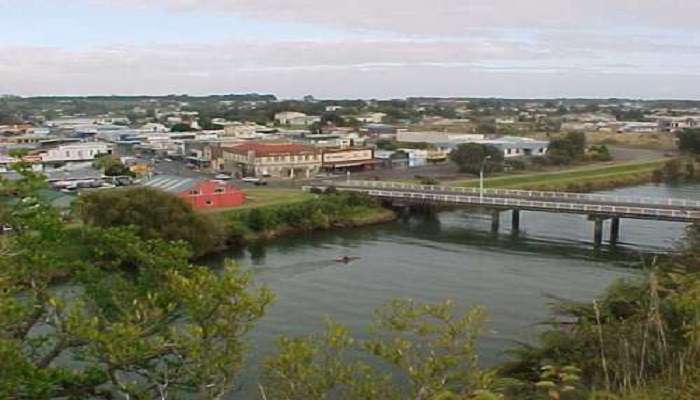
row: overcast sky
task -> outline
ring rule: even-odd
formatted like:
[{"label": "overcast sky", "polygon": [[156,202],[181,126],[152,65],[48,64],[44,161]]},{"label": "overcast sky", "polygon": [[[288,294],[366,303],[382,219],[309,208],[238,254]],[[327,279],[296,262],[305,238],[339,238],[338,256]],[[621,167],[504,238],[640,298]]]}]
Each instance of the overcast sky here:
[{"label": "overcast sky", "polygon": [[110,94],[190,94],[195,95],[248,92],[274,93],[283,98],[297,98],[309,93],[321,98],[383,98],[413,96],[586,97],[700,98],[700,0],[187,0],[0,0],[0,92],[23,95]]}]

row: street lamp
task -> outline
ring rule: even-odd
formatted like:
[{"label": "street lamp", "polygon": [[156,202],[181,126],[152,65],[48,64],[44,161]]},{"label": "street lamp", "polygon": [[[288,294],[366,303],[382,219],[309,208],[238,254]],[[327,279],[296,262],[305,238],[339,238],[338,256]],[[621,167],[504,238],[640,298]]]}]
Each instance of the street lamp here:
[{"label": "street lamp", "polygon": [[484,158],[481,163],[480,172],[480,203],[483,203],[484,183],[484,173],[487,161],[491,159],[493,157],[489,155]]}]

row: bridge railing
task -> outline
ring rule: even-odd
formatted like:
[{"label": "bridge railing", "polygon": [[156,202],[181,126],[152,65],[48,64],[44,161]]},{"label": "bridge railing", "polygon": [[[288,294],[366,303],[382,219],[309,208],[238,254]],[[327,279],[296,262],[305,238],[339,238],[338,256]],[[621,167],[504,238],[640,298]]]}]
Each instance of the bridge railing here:
[{"label": "bridge railing", "polygon": [[447,203],[521,208],[559,211],[609,215],[655,217],[661,217],[689,221],[700,221],[700,211],[661,209],[649,207],[638,207],[575,203],[566,203],[547,201],[538,201],[517,199],[484,197],[453,194],[446,194],[373,189],[366,189],[355,187],[344,187],[343,191],[352,191],[365,193],[371,196],[384,198],[437,201]]},{"label": "bridge railing", "polygon": [[[555,200],[569,200],[616,204],[636,204],[654,206],[672,206],[686,208],[695,208],[700,209],[700,201],[682,199],[601,195],[564,192],[536,191],[505,189],[484,189],[484,196],[509,196],[531,198],[543,198]],[[458,193],[466,195],[479,195],[479,189],[448,186],[407,184],[392,182],[351,180],[338,184],[342,186],[351,186],[400,190],[414,190],[432,192],[445,192]]]}]

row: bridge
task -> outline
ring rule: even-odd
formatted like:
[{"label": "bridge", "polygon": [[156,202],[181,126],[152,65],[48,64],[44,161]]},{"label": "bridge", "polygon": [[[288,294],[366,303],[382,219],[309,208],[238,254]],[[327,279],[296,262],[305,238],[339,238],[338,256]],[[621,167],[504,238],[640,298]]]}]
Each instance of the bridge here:
[{"label": "bridge", "polygon": [[556,192],[497,189],[485,189],[482,193],[479,189],[430,185],[419,185],[377,181],[349,181],[318,184],[304,187],[307,191],[313,188],[324,190],[332,185],[337,191],[362,193],[391,203],[396,206],[427,205],[436,205],[485,209],[490,210],[492,217],[492,230],[496,233],[499,229],[501,212],[512,211],[512,232],[518,232],[520,228],[520,210],[585,215],[594,223],[594,241],[597,246],[602,245],[604,221],[611,220],[610,243],[617,243],[619,239],[620,222],[622,218],[681,222],[686,223],[700,223],[700,201],[666,198],[632,197]]}]

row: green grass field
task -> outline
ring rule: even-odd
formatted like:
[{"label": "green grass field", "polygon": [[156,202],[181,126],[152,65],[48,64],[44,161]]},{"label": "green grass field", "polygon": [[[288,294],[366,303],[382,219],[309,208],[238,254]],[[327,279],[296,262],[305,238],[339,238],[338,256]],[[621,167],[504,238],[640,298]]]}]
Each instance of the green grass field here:
[{"label": "green grass field", "polygon": [[286,189],[264,188],[256,188],[245,189],[244,192],[247,197],[247,202],[242,206],[235,209],[242,209],[276,205],[298,203],[315,197],[314,195],[303,191],[299,189]]},{"label": "green grass field", "polygon": [[[650,176],[653,171],[663,165],[669,159],[658,159],[658,160],[599,166],[591,166],[562,171],[502,176],[485,179],[485,185],[491,188],[534,189],[563,190],[569,188],[574,188],[583,184],[589,184],[593,186],[600,186],[607,187],[609,183],[616,183],[621,186],[627,183],[634,184]],[[462,181],[451,182],[452,185],[466,187],[478,187],[480,181],[476,178]]]}]

